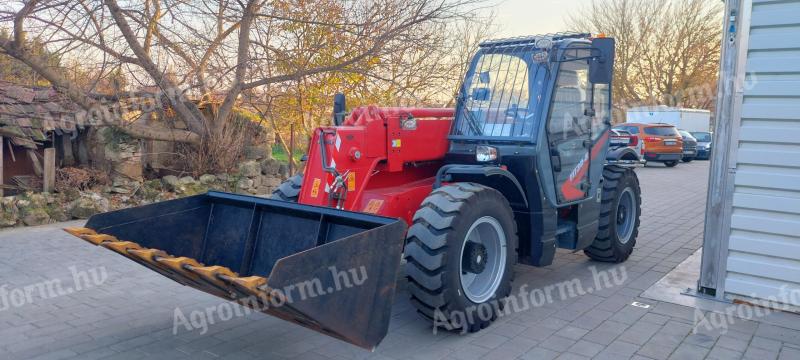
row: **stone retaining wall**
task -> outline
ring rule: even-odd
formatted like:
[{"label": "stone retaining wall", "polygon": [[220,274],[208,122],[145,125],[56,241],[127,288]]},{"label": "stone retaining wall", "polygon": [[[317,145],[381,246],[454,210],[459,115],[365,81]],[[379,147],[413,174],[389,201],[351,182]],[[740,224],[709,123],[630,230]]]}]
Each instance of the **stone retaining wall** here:
[{"label": "stone retaining wall", "polygon": [[206,174],[196,178],[188,176],[183,177],[169,176],[159,179],[140,181],[128,179],[124,177],[116,177],[110,185],[90,191],[71,190],[60,193],[30,193],[0,198],[0,228],[39,225],[76,219],[86,219],[93,214],[204,193],[210,190],[216,190],[268,197],[271,193],[287,176],[287,166],[273,159],[259,161],[251,160],[241,164],[237,174]]}]

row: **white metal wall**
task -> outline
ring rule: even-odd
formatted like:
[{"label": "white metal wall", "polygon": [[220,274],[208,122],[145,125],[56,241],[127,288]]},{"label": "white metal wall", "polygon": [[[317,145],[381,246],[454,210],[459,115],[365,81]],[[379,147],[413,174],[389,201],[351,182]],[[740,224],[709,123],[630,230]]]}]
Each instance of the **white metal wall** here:
[{"label": "white metal wall", "polygon": [[765,299],[775,298],[800,307],[800,299],[788,297],[789,291],[800,291],[800,1],[753,0],[743,102],[741,106],[741,119],[735,153],[734,190],[730,223],[731,229],[728,246],[727,269],[724,288],[727,295]]}]

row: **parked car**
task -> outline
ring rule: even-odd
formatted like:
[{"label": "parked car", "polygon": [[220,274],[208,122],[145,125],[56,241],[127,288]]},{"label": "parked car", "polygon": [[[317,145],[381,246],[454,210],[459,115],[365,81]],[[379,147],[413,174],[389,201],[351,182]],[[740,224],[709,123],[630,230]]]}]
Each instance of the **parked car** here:
[{"label": "parked car", "polygon": [[697,147],[697,159],[709,160],[711,154],[713,139],[713,134],[709,132],[691,132],[692,136],[696,138],[698,144]]},{"label": "parked car", "polygon": [[[611,146],[614,146],[614,136],[621,137],[630,136],[627,146],[634,150],[641,160],[643,156],[643,145],[638,133],[634,133],[628,129],[623,126],[615,126],[612,130],[612,135]],[[636,130],[638,131],[638,127]]]},{"label": "parked car", "polygon": [[617,159],[622,160],[629,165],[635,165],[643,163],[641,156],[641,145],[638,136],[632,134],[627,131],[618,129],[611,129],[608,154],[609,159]]},{"label": "parked car", "polygon": [[682,130],[678,130],[683,140],[683,156],[682,161],[687,163],[693,161],[697,156],[697,150],[698,143],[697,139],[692,136],[688,131]]},{"label": "parked car", "polygon": [[662,162],[668,167],[674,167],[683,159],[683,141],[678,131],[673,125],[663,124],[626,123],[615,126],[615,129],[624,130],[639,137],[642,147],[643,160],[647,162]]}]

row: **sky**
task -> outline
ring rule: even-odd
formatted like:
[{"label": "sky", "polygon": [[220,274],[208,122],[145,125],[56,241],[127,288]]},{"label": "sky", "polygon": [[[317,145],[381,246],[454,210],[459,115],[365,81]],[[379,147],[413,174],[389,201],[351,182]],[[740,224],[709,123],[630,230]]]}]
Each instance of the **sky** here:
[{"label": "sky", "polygon": [[589,0],[493,0],[494,6],[487,11],[493,11],[499,28],[497,33],[498,37],[505,37],[541,34],[568,30],[565,24],[565,18],[570,14],[578,10],[583,4],[587,4]]}]

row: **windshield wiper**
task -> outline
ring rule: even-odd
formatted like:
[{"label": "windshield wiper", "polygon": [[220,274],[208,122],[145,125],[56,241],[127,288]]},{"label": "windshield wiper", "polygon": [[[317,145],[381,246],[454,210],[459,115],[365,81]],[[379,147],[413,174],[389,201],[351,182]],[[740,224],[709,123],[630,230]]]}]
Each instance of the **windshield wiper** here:
[{"label": "windshield wiper", "polygon": [[466,109],[465,103],[465,99],[463,97],[459,99],[460,104],[458,105],[461,109],[462,114],[466,117],[468,124],[475,135],[482,136],[484,135],[483,132],[474,116],[470,111]]}]

